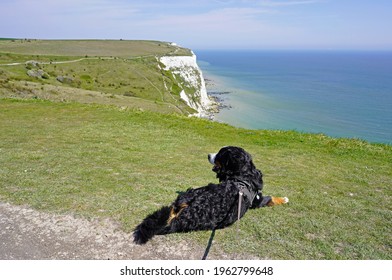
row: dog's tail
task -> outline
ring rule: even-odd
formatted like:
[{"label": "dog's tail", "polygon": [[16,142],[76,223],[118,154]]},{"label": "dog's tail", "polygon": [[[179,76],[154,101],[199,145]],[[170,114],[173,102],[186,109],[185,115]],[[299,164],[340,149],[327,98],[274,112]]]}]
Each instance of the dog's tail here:
[{"label": "dog's tail", "polygon": [[171,211],[170,207],[165,206],[159,210],[147,216],[135,229],[133,233],[134,238],[133,242],[137,244],[144,244],[154,236],[154,235],[163,233],[165,228],[167,225],[170,215]]}]

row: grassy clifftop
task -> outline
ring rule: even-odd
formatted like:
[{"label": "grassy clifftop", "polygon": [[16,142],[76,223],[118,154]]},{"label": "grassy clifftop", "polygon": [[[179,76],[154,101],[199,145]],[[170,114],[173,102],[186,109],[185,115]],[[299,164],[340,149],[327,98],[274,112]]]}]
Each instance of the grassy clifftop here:
[{"label": "grassy clifftop", "polygon": [[[253,155],[255,165],[264,172],[265,194],[289,196],[290,204],[283,206],[249,211],[241,221],[239,236],[235,226],[216,232],[214,247],[229,252],[239,252],[260,258],[277,259],[391,259],[391,223],[392,147],[353,140],[329,138],[323,135],[302,134],[295,132],[252,130],[238,129],[227,125],[176,115],[128,110],[122,111],[114,107],[43,101],[0,99],[0,199],[17,204],[27,204],[44,211],[60,213],[71,213],[88,217],[109,217],[119,221],[125,231],[130,231],[149,213],[173,200],[177,192],[216,181],[206,155],[225,145],[240,145]],[[175,234],[165,237],[171,240],[193,240],[205,246],[210,232],[195,232],[184,234]]]},{"label": "grassy clifftop", "polygon": [[16,98],[35,98],[56,101],[75,101],[85,103],[112,104],[122,107],[133,108],[169,113],[187,114],[195,113],[180,96],[181,80],[176,80],[169,71],[164,70],[159,60],[159,56],[187,56],[192,55],[191,51],[166,42],[150,41],[125,41],[121,40],[113,41],[100,40],[60,41],[34,40],[5,40],[0,42],[0,96]]},{"label": "grassy clifftop", "polygon": [[52,56],[72,56],[76,57],[83,56],[110,56],[127,58],[136,56],[159,55],[191,55],[191,51],[188,49],[179,47],[170,43],[157,41],[127,40],[31,40],[12,39],[8,40],[0,40],[0,52],[31,55]]}]

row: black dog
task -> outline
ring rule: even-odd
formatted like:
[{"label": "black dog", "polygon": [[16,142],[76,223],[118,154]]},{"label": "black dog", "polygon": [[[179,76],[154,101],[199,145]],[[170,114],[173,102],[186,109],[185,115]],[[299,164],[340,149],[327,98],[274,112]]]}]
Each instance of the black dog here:
[{"label": "black dog", "polygon": [[[177,232],[186,232],[200,230],[210,230],[223,228],[232,224],[237,221],[238,217],[242,217],[248,209],[281,204],[289,202],[287,198],[273,197],[268,196],[263,197],[262,192],[263,184],[261,171],[256,168],[252,161],[251,155],[240,147],[223,147],[217,154],[209,154],[208,159],[214,166],[212,170],[216,173],[219,180],[219,184],[210,184],[204,187],[193,189],[189,189],[184,193],[180,194],[170,207],[166,206],[146,217],[141,224],[136,227],[133,234],[135,243],[140,244],[144,244],[155,235],[159,235]],[[240,206],[240,215],[238,215],[239,204]],[[241,191],[242,196],[238,195]]]}]

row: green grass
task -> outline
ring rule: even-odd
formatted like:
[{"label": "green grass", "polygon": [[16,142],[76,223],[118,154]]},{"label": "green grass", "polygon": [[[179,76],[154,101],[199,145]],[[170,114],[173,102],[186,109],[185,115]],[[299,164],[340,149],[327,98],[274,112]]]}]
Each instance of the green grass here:
[{"label": "green grass", "polygon": [[165,42],[140,40],[139,41],[131,40],[28,40],[20,39],[18,40],[0,40],[0,51],[5,53],[9,52],[18,54],[22,54],[50,56],[73,56],[77,57],[84,56],[109,56],[127,58],[136,56],[157,55],[192,55],[189,49],[177,47]]},{"label": "green grass", "polygon": [[[264,172],[265,194],[288,196],[291,200],[288,205],[249,211],[241,221],[239,237],[235,226],[216,232],[214,245],[227,252],[240,252],[261,258],[278,259],[391,259],[392,238],[391,234],[392,154],[391,146],[346,139],[334,139],[322,135],[304,134],[291,131],[260,131],[240,129],[226,125],[183,116],[131,110],[122,111],[115,107],[43,101],[0,99],[0,199],[16,204],[26,204],[40,210],[57,213],[70,213],[86,217],[110,217],[120,222],[124,230],[129,232],[149,213],[173,201],[179,191],[183,191],[190,187],[199,187],[216,180],[207,159],[207,153],[216,152],[222,145],[240,145],[252,154],[256,165]],[[210,232],[167,235],[168,239],[176,240],[187,239],[206,245]]]}]

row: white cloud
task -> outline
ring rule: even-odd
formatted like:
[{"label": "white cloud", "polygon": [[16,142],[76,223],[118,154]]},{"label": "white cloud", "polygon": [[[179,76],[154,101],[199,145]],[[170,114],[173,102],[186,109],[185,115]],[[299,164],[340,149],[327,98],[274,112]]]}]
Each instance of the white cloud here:
[{"label": "white cloud", "polygon": [[61,1],[39,0],[18,0],[0,4],[0,10],[2,10],[2,16],[0,20],[0,24],[4,29],[6,34],[1,34],[2,36],[13,37],[46,38],[99,38],[110,37],[111,29],[115,28],[118,21],[126,21],[138,15],[140,11],[138,8],[134,8],[125,2],[118,1],[98,0],[73,0]]},{"label": "white cloud", "polygon": [[296,0],[292,1],[288,0],[284,1],[268,0],[261,0],[263,1],[259,1],[259,5],[273,7],[291,6],[304,5],[313,4],[317,3],[326,2],[323,0],[304,0],[300,1]]},{"label": "white cloud", "polygon": [[[271,24],[267,19],[277,12],[269,9],[233,8],[222,8],[202,13],[187,15],[164,15],[148,21],[139,22],[138,28],[142,30],[149,30],[146,34],[158,39],[163,39],[176,42],[185,46],[197,48],[203,48],[203,45],[212,48],[256,48],[266,46],[272,47],[293,36],[299,32],[295,27],[287,27],[276,24]],[[164,29],[164,35],[162,35],[162,29]],[[155,27],[155,31],[151,31]]]}]

